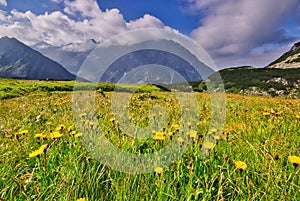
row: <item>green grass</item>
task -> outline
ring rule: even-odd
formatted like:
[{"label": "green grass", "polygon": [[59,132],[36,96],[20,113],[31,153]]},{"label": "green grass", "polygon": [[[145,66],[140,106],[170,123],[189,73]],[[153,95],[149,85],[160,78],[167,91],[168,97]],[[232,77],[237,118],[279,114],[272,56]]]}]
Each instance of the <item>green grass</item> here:
[{"label": "green grass", "polygon": [[[205,93],[197,93],[200,120],[191,123],[197,128],[197,138],[191,145],[185,154],[173,163],[164,168],[164,172],[160,176],[154,172],[145,174],[129,174],[116,171],[94,159],[92,154],[88,152],[80,139],[73,136],[67,129],[70,125],[79,132],[84,130],[83,141],[86,134],[95,134],[96,123],[88,111],[84,114],[73,116],[72,107],[72,90],[39,90],[28,90],[21,94],[15,93],[15,98],[8,98],[0,100],[1,105],[0,116],[0,198],[7,200],[75,200],[82,197],[88,200],[299,200],[300,188],[299,166],[295,168],[288,160],[288,156],[294,155],[299,156],[300,138],[299,132],[300,126],[299,122],[300,108],[298,99],[270,98],[234,95],[227,95],[227,105],[226,122],[223,131],[216,131],[220,136],[218,143],[207,158],[200,158],[203,139],[208,134],[209,122],[211,117],[210,96]],[[124,133],[119,128],[117,121],[112,121],[111,102],[112,92],[96,93],[95,104],[97,120],[107,138],[117,147],[127,152],[134,153],[152,153],[159,150],[178,137],[179,133],[171,126],[180,120],[179,104],[172,92],[162,92],[147,85],[145,91],[135,93],[128,106],[130,119],[141,127],[149,125],[149,114],[159,117],[163,108],[166,114],[165,133],[172,131],[174,135],[172,141],[166,133],[166,140],[157,143],[154,139],[144,139],[134,140],[129,133]],[[27,87],[31,89],[35,86],[46,86],[50,88],[54,85],[65,86],[74,86],[74,82],[54,82],[48,83],[33,81],[0,80],[2,89],[9,86],[20,91]],[[61,131],[63,137],[56,139],[49,139],[50,133],[54,131],[58,125],[63,123],[66,128]],[[45,153],[38,157],[28,158],[31,152],[38,149],[43,144],[49,145]],[[236,169],[234,161],[244,161],[248,167],[243,171]],[[134,91],[138,87],[127,85],[124,91],[118,92],[119,97],[128,97],[127,89],[133,87]],[[33,137],[38,133],[48,135],[48,139],[37,139]],[[153,106],[159,106],[158,113],[151,113]],[[74,118],[83,123],[75,128]],[[29,130],[25,135],[15,135],[22,130]],[[0,90],[3,95],[9,91]],[[97,85],[96,90],[102,88]],[[37,122],[37,115],[41,115]]]}]

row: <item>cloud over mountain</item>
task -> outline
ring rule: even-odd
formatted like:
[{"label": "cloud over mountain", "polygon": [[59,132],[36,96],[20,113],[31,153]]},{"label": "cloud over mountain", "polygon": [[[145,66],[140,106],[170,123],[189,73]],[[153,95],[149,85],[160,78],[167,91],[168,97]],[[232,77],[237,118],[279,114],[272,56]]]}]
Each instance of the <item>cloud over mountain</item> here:
[{"label": "cloud over mountain", "polygon": [[96,0],[78,0],[72,1],[66,0],[62,1],[56,0],[51,1],[58,3],[63,3],[64,7],[63,11],[46,12],[43,14],[38,15],[30,11],[22,12],[14,10],[8,13],[0,13],[0,36],[8,36],[17,38],[28,45],[32,45],[42,41],[57,46],[73,43],[86,41],[93,38],[99,42],[101,42],[117,34],[139,28],[163,28],[166,26],[157,18],[146,14],[141,18],[128,22],[127,23],[123,16],[118,9],[112,9],[104,11],[100,10]]},{"label": "cloud over mountain", "polygon": [[288,0],[284,1],[280,0],[266,0],[262,1],[256,0],[208,0],[204,1],[200,0],[187,0],[190,6],[190,11],[204,15],[201,19],[201,25],[191,33],[192,38],[209,51],[210,54],[217,58],[222,59],[222,57],[230,58],[228,57],[236,58],[247,55],[254,57],[258,54],[261,53],[265,54],[269,45],[273,45],[284,44],[295,40],[295,37],[288,32],[285,28],[281,26],[289,16],[300,15],[296,12],[297,4],[300,3],[296,0]]}]

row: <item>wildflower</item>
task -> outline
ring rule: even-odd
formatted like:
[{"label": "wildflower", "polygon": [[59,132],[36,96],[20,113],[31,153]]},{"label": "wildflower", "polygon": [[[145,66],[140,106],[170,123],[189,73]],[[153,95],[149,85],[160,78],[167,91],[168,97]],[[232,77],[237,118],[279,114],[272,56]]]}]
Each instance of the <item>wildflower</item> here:
[{"label": "wildflower", "polygon": [[269,116],[270,114],[270,113],[265,111],[265,112],[262,113],[263,116]]},{"label": "wildflower", "polygon": [[217,132],[218,130],[216,128],[212,128],[208,131],[207,135],[208,133],[209,135]]},{"label": "wildflower", "polygon": [[50,138],[53,139],[61,138],[63,135],[59,132],[53,132],[51,133],[50,134]]},{"label": "wildflower", "polygon": [[35,134],[34,138],[41,139],[46,139],[46,135],[45,135],[41,133],[36,133],[38,134]]},{"label": "wildflower", "polygon": [[215,146],[215,144],[211,142],[208,141],[203,144],[203,148],[204,148],[209,150],[214,148]]},{"label": "wildflower", "polygon": [[296,115],[296,119],[300,119],[300,115]]},{"label": "wildflower", "polygon": [[73,136],[76,138],[81,137],[83,134],[82,133],[78,133]]},{"label": "wildflower", "polygon": [[300,157],[294,156],[289,156],[288,159],[290,163],[292,163],[296,168],[299,164],[300,166]]},{"label": "wildflower", "polygon": [[172,132],[168,132],[168,136],[171,137],[175,134]]},{"label": "wildflower", "polygon": [[113,124],[115,122],[115,118],[111,117],[113,118],[110,118],[110,120]]},{"label": "wildflower", "polygon": [[68,132],[72,132],[74,130],[73,127],[74,126],[69,126],[68,128]]},{"label": "wildflower", "polygon": [[219,135],[215,135],[217,136],[214,136],[214,138],[216,141],[220,140],[220,136]]},{"label": "wildflower", "polygon": [[43,154],[48,147],[48,144],[45,144],[43,145],[38,149],[29,154],[29,158],[35,157],[40,155]]},{"label": "wildflower", "polygon": [[47,144],[42,145],[39,149],[40,150],[44,152],[45,152],[45,151],[48,147],[50,145]]},{"label": "wildflower", "polygon": [[28,130],[23,130],[21,131],[20,131],[16,134],[19,135],[23,135],[28,134]]},{"label": "wildflower", "polygon": [[154,135],[153,139],[159,141],[164,141],[165,139],[165,137],[163,132],[158,132]]},{"label": "wildflower", "polygon": [[235,163],[235,167],[242,171],[246,169],[247,168],[247,164],[245,162],[241,161],[236,161]]},{"label": "wildflower", "polygon": [[183,143],[184,141],[185,140],[181,137],[178,137],[177,140],[179,143]]},{"label": "wildflower", "polygon": [[178,124],[174,124],[173,127],[175,130],[175,131],[179,131],[180,129],[180,125]]},{"label": "wildflower", "polygon": [[76,132],[75,130],[71,132],[71,135],[73,135],[77,134],[77,130]]},{"label": "wildflower", "polygon": [[60,124],[58,127],[57,126],[55,130],[57,131],[61,131],[65,129],[65,125],[64,124]]},{"label": "wildflower", "polygon": [[159,167],[157,167],[153,170],[159,175],[162,174],[164,172],[163,168]]},{"label": "wildflower", "polygon": [[197,131],[193,130],[190,130],[188,133],[188,134],[190,137],[191,138],[197,138]]},{"label": "wildflower", "polygon": [[80,198],[75,201],[86,201],[86,199],[84,198]]},{"label": "wildflower", "polygon": [[28,133],[28,130],[24,130],[17,132],[15,135],[15,136],[18,140],[20,135],[24,135]]},{"label": "wildflower", "polygon": [[35,157],[40,155],[43,154],[43,150],[37,149],[39,150],[36,150],[29,154],[29,158]]}]

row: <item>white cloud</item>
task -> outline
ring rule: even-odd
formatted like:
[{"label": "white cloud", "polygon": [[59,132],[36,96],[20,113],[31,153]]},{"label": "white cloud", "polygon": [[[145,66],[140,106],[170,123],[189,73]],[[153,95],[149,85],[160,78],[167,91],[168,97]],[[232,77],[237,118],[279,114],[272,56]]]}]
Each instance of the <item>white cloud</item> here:
[{"label": "white cloud", "polygon": [[287,41],[291,38],[281,26],[287,16],[292,15],[297,4],[297,0],[262,0],[207,0],[186,0],[191,4],[190,9],[194,12],[201,12],[204,17],[201,21],[201,26],[194,30],[191,34],[192,38],[198,42],[202,46],[215,58],[222,60],[222,57],[226,57],[228,60],[241,57],[250,56],[251,58],[251,50],[269,44],[283,43]]},{"label": "white cloud", "polygon": [[[165,27],[161,21],[153,16],[147,15],[134,21],[126,22],[122,15],[118,9],[112,9],[104,11],[104,12],[100,10],[96,1],[94,0],[78,0],[72,1],[68,0],[64,0],[64,11],[57,11],[50,13],[45,13],[41,15],[37,15],[29,11],[25,12],[21,12],[14,10],[7,14],[0,12],[0,36],[7,36],[14,37],[29,45],[32,45],[42,41],[57,46],[70,43],[86,41],[90,39],[94,39],[101,42],[117,34],[139,28],[163,28]],[[60,0],[51,0],[55,2],[60,2]],[[73,20],[79,17],[79,20]]]},{"label": "white cloud", "polygon": [[0,0],[0,5],[7,6],[7,1],[5,0]]}]

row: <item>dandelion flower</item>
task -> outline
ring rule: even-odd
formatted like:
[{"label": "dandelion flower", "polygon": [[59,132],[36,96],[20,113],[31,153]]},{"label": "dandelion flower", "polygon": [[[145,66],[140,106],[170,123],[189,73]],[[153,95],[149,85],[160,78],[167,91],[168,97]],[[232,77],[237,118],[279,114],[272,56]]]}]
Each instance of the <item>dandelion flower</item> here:
[{"label": "dandelion flower", "polygon": [[38,134],[35,134],[34,138],[41,139],[46,139],[46,135],[45,135],[41,133],[36,133]]},{"label": "dandelion flower", "polygon": [[270,114],[270,113],[265,111],[265,112],[262,113],[263,116],[269,116]]},{"label": "dandelion flower", "polygon": [[53,139],[57,139],[62,137],[64,135],[59,132],[53,132],[50,134],[50,138]]},{"label": "dandelion flower", "polygon": [[56,126],[56,131],[61,131],[65,129],[66,128],[64,124],[60,124],[57,128]]},{"label": "dandelion flower", "polygon": [[77,134],[77,130],[76,132],[75,130],[70,133],[73,135]]},{"label": "dandelion flower", "polygon": [[178,137],[177,140],[179,143],[183,143],[184,141],[185,140],[181,137]]},{"label": "dandelion flower", "polygon": [[213,128],[209,130],[208,133],[209,135],[217,132],[218,130],[215,128]]},{"label": "dandelion flower", "polygon": [[247,168],[247,164],[245,162],[241,161],[236,161],[235,163],[235,167],[240,170],[242,171],[246,169]]},{"label": "dandelion flower", "polygon": [[172,132],[168,132],[168,136],[171,137],[175,134]]},{"label": "dandelion flower", "polygon": [[82,133],[78,133],[73,136],[76,138],[81,137],[83,134]]},{"label": "dandelion flower", "polygon": [[208,142],[203,143],[203,148],[208,149],[209,149],[209,150],[214,148],[215,146],[215,144],[211,142],[207,141]]},{"label": "dandelion flower", "polygon": [[163,132],[158,132],[154,135],[153,139],[159,141],[164,141],[165,139],[165,137]]},{"label": "dandelion flower", "polygon": [[47,144],[42,145],[39,149],[40,150],[44,152],[48,147],[50,145]]},{"label": "dandelion flower", "polygon": [[180,129],[180,125],[178,124],[174,124],[173,127],[175,131],[179,131]]},{"label": "dandelion flower", "polygon": [[29,158],[35,157],[40,155],[43,154],[43,150],[37,149],[39,150],[36,150],[29,154]]},{"label": "dandelion flower", "polygon": [[290,163],[292,163],[296,168],[299,164],[300,166],[300,157],[294,156],[289,156],[288,159]]},{"label": "dandelion flower", "polygon": [[156,167],[154,170],[158,175],[162,174],[164,171],[162,167]]},{"label": "dandelion flower", "polygon": [[68,132],[72,132],[74,130],[73,127],[74,126],[69,126],[68,128]]},{"label": "dandelion flower", "polygon": [[197,131],[194,130],[190,130],[188,133],[188,134],[190,137],[191,138],[196,138],[197,136]]}]

